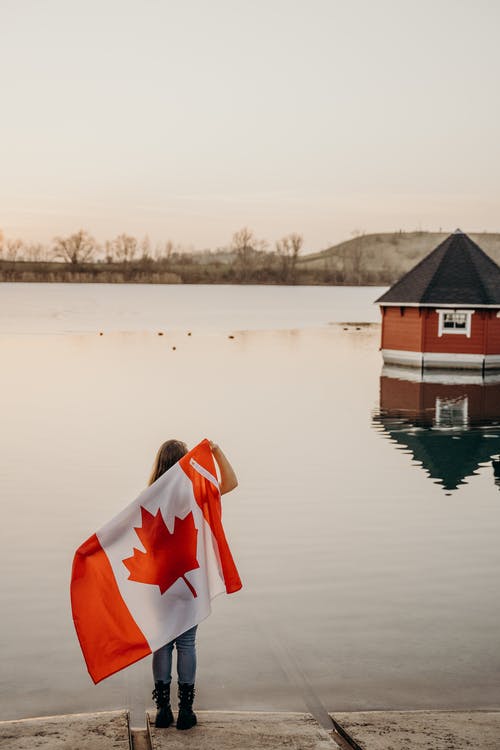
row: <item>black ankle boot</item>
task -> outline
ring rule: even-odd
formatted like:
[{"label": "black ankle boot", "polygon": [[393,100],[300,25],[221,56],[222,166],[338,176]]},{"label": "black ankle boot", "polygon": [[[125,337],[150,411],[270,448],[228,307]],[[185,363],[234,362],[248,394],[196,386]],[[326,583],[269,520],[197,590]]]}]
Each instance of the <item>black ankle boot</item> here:
[{"label": "black ankle boot", "polygon": [[179,707],[179,711],[176,726],[177,729],[184,730],[193,727],[197,722],[196,716],[192,709],[193,702],[195,693],[194,684],[180,683],[178,685]]},{"label": "black ankle boot", "polygon": [[155,687],[153,691],[152,696],[155,701],[158,710],[156,715],[155,726],[159,728],[167,728],[172,724],[174,719],[170,703],[170,683],[166,683],[159,681],[155,683]]}]

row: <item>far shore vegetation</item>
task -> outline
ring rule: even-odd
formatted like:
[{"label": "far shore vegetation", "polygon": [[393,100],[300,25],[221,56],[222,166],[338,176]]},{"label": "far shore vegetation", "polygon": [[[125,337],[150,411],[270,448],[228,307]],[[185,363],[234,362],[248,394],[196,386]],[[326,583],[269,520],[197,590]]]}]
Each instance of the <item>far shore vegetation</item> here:
[{"label": "far shore vegetation", "polygon": [[[208,284],[352,285],[391,285],[448,236],[448,232],[402,231],[373,234],[353,231],[351,239],[316,253],[303,253],[303,236],[297,233],[288,234],[271,245],[265,240],[257,238],[252,229],[244,228],[235,232],[228,246],[200,251],[179,246],[170,241],[153,245],[147,235],[142,240],[124,233],[100,245],[85,229],[64,237],[55,237],[50,245],[8,238],[0,232],[0,282],[36,282]],[[486,233],[470,233],[470,237],[498,263],[500,259],[500,234]]]}]

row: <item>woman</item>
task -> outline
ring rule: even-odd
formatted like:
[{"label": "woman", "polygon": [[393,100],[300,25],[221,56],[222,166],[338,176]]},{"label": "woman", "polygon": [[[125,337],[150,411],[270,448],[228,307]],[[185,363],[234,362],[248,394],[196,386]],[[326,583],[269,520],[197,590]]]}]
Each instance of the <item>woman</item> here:
[{"label": "woman", "polygon": [[[173,647],[177,648],[177,660],[179,711],[176,725],[176,729],[188,729],[195,725],[197,720],[192,708],[194,697],[194,688],[196,668],[196,652],[195,641],[197,625],[153,653],[153,674],[155,685],[153,696],[157,706],[155,727],[169,727],[174,721],[170,703],[170,690]],[[187,453],[188,449],[184,442],[177,440],[169,440],[162,444],[157,454],[149,482],[149,486]],[[217,444],[209,441],[212,452],[220,473],[220,493],[224,494],[234,489],[238,483],[235,472],[224,454]]]}]

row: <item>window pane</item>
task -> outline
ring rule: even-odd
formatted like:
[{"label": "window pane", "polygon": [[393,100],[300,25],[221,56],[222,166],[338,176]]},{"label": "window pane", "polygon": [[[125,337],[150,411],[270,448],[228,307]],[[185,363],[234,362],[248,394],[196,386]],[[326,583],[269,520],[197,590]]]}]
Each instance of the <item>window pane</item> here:
[{"label": "window pane", "polygon": [[445,313],[443,317],[443,328],[452,329],[466,329],[467,323],[467,313]]}]

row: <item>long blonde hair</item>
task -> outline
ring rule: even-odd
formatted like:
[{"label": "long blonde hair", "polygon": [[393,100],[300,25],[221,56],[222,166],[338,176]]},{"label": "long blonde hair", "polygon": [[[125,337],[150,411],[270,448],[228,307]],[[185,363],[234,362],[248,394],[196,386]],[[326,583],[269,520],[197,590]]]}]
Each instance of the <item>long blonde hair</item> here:
[{"label": "long blonde hair", "polygon": [[185,442],[173,439],[165,442],[161,445],[157,453],[148,484],[149,486],[164,473],[189,451]]}]

